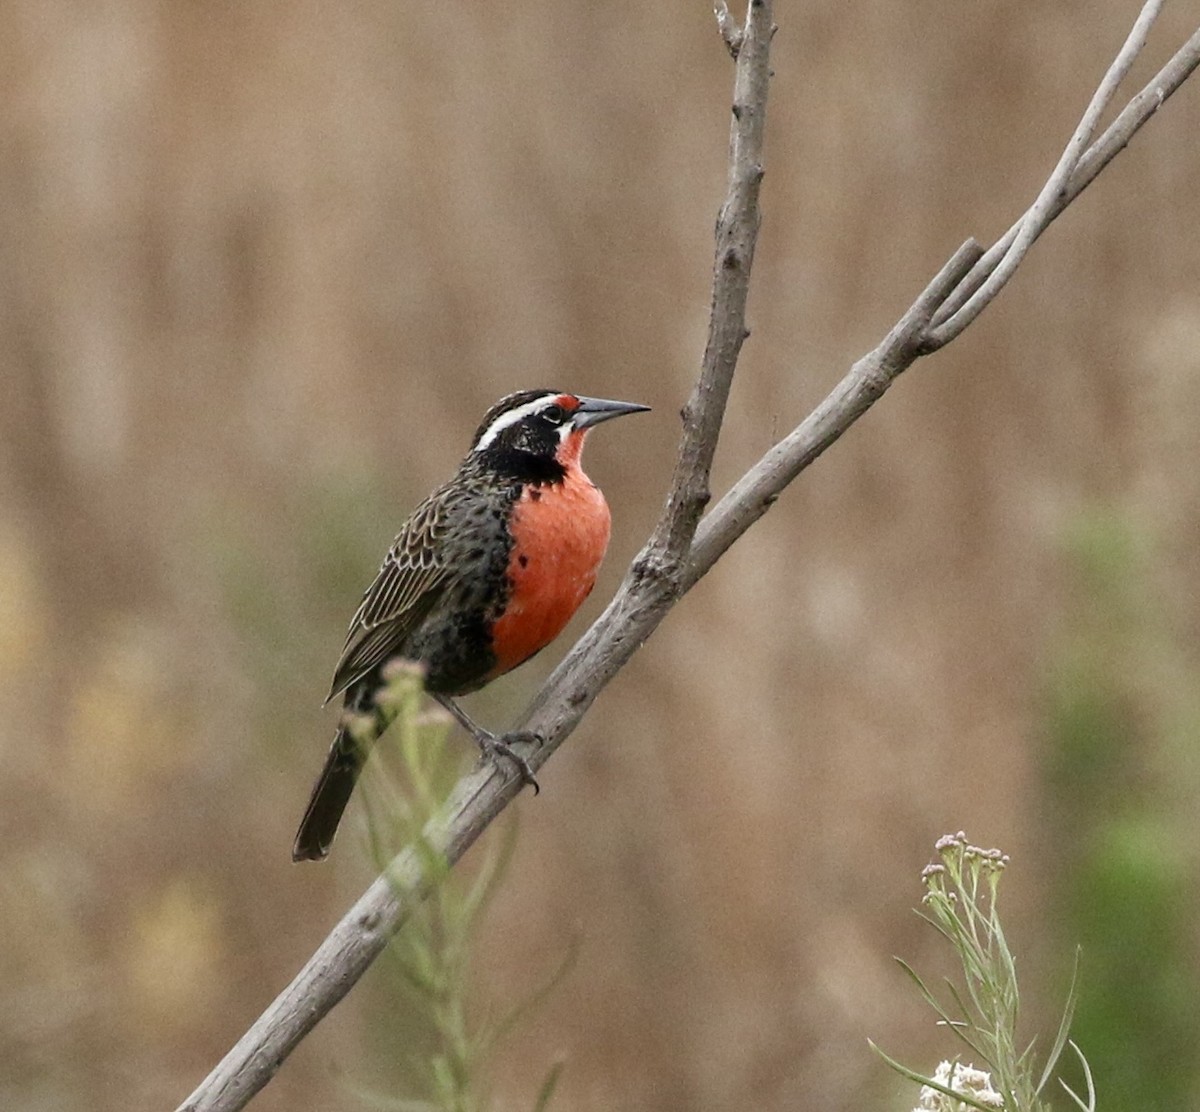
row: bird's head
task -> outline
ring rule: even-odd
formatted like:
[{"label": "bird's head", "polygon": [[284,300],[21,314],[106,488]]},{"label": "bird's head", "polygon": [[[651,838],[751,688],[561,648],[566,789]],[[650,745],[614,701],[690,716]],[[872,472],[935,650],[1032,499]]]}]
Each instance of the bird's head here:
[{"label": "bird's head", "polygon": [[650,408],[640,404],[594,398],[547,389],[536,389],[511,394],[499,401],[487,412],[472,442],[471,455],[507,470],[527,471],[550,479],[561,478],[571,466],[577,466],[587,432],[596,424],[624,414],[646,411]]}]

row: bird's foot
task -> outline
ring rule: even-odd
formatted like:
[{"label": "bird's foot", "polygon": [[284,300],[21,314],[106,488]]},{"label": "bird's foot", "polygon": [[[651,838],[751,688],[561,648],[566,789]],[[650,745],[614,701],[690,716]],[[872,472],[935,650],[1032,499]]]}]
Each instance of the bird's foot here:
[{"label": "bird's foot", "polygon": [[512,732],[499,737],[481,730],[475,737],[484,757],[495,761],[499,755],[513,762],[519,772],[522,782],[533,787],[535,794],[540,793],[540,786],[527,759],[512,748],[512,743],[526,743],[541,745],[544,739],[537,733],[526,731]]}]

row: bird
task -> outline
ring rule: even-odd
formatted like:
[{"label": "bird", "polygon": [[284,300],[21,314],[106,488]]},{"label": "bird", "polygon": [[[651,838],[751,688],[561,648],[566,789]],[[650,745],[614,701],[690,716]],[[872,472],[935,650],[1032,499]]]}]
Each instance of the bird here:
[{"label": "bird", "polygon": [[[650,407],[542,388],[511,393],[487,410],[455,475],[421,502],[402,526],[353,617],[326,702],[342,694],[345,708],[323,769],[316,782],[293,845],[293,861],[324,860],[373,743],[386,726],[376,698],[384,687],[386,666],[397,658],[414,662],[423,669],[425,689],[474,737],[483,757],[511,759],[524,781],[538,787],[529,764],[507,744],[521,735],[496,736],[476,724],[454,701],[526,662],[556,638],[591,591],[610,538],[610,512],[603,494],[582,470],[581,453],[590,429],[602,422]],[[349,722],[363,715],[372,723],[352,737]]]}]

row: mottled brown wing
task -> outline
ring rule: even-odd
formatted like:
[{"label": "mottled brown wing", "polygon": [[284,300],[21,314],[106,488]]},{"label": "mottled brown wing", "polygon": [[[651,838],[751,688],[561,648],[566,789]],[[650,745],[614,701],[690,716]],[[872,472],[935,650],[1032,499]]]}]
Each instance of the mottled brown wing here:
[{"label": "mottled brown wing", "polygon": [[443,487],[419,506],[404,525],[389,551],[376,578],[366,592],[351,622],[346,641],[332,681],[329,700],[361,679],[396,652],[408,636],[424,619],[441,596],[453,575],[445,560],[444,541],[447,514],[454,501],[453,488]]}]

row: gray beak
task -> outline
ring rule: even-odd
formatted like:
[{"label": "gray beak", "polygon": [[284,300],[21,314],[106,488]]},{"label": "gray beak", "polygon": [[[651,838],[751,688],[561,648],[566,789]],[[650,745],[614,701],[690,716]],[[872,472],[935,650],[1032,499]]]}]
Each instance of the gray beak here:
[{"label": "gray beak", "polygon": [[571,421],[575,429],[585,429],[615,417],[636,412],[649,411],[650,407],[641,404],[579,396],[580,404]]}]

